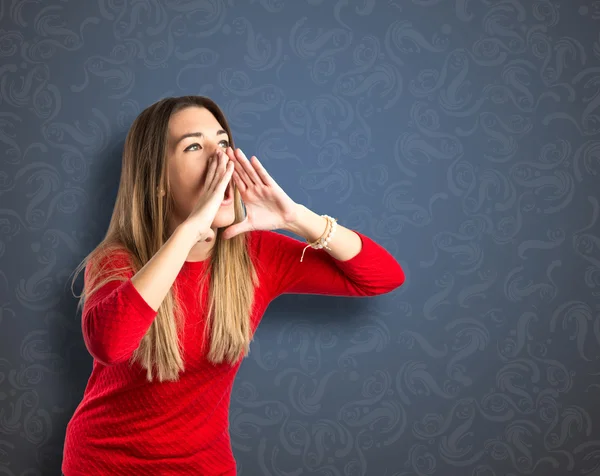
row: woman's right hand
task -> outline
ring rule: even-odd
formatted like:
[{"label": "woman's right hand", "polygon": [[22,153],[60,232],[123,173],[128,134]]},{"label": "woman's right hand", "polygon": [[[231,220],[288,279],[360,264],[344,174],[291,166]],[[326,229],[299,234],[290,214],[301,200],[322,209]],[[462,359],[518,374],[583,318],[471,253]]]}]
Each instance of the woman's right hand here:
[{"label": "woman's right hand", "polygon": [[202,195],[185,221],[186,225],[190,227],[197,236],[196,242],[201,241],[205,241],[209,242],[215,239],[215,234],[211,226],[224,198],[225,191],[231,180],[234,168],[234,164],[224,151],[219,150],[217,153],[209,158],[206,179],[203,186]]}]

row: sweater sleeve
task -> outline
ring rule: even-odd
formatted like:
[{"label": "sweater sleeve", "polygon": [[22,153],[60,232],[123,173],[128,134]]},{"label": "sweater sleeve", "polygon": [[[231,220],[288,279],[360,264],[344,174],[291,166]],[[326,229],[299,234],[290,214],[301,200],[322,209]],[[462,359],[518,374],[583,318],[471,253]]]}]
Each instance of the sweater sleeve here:
[{"label": "sweater sleeve", "polygon": [[[105,365],[114,365],[129,360],[150,326],[157,313],[144,299],[134,286],[131,280],[134,271],[130,271],[122,275],[125,281],[113,280],[103,285],[84,302],[82,313],[82,326],[83,336],[86,347],[94,359]],[[120,254],[116,260],[114,256],[111,264],[117,264],[120,268],[126,261]],[[93,279],[90,275],[90,266],[86,266],[84,281],[88,284]]]},{"label": "sweater sleeve", "polygon": [[343,261],[335,259],[325,250],[307,249],[302,263],[300,258],[307,243],[273,231],[264,231],[261,236],[260,253],[267,265],[267,286],[273,299],[279,295],[288,293],[359,297],[380,295],[390,292],[402,285],[405,279],[404,271],[396,260],[387,250],[365,235],[355,231],[361,239],[362,247],[358,254],[349,260]]}]

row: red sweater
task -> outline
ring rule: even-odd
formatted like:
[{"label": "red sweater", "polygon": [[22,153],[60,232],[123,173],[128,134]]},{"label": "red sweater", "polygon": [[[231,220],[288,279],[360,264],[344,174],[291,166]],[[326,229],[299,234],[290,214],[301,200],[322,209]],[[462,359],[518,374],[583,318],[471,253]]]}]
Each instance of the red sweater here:
[{"label": "red sweater", "polygon": [[[177,279],[187,307],[183,355],[185,368],[177,382],[147,382],[144,369],[137,364],[130,365],[128,361],[156,315],[133,285],[130,278],[126,282],[111,281],[84,303],[82,318],[83,337],[87,348],[94,359],[92,371],[82,400],[68,424],[64,448],[62,470],[65,476],[128,475],[236,475],[236,467],[229,436],[229,404],[234,379],[241,363],[212,365],[199,351],[204,306],[197,304],[206,300],[206,294],[199,299],[191,291],[207,261],[197,262],[185,261]],[[269,303],[283,293],[320,294],[342,296],[374,296],[392,291],[404,283],[404,273],[397,261],[381,246],[360,233],[362,248],[358,255],[347,261],[335,260],[324,250],[307,249],[303,262],[299,261],[305,242],[271,231],[250,231],[249,250],[259,273],[260,285],[256,290],[252,319],[252,331],[256,329]]]}]

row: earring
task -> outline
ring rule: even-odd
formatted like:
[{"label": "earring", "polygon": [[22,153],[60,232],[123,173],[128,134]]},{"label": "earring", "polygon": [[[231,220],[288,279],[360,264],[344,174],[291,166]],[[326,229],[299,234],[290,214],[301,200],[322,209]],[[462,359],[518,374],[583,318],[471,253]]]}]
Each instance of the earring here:
[{"label": "earring", "polygon": [[159,193],[157,194],[160,196],[164,196],[165,194],[165,193],[164,189],[160,189]]}]

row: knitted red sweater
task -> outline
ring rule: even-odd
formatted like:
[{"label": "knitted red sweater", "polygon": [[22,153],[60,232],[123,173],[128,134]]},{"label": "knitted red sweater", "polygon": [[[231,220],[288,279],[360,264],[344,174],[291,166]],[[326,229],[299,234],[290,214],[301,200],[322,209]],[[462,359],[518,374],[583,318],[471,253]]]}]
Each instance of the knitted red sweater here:
[{"label": "knitted red sweater", "polygon": [[[156,315],[129,280],[110,282],[83,304],[82,325],[85,344],[94,359],[92,371],[82,400],[68,424],[64,448],[62,470],[65,476],[128,475],[236,475],[236,468],[229,437],[229,409],[231,389],[241,361],[234,365],[209,363],[200,350],[206,292],[199,299],[192,290],[207,262],[186,262],[176,279],[187,309],[183,353],[185,368],[177,382],[147,382],[144,369],[128,361]],[[372,296],[392,291],[404,282],[404,273],[397,261],[381,246],[361,233],[362,248],[358,255],[347,261],[334,260],[325,250],[307,250],[303,262],[299,261],[305,243],[273,231],[251,231],[248,248],[257,269],[261,285],[256,289],[251,328],[256,329],[269,303],[283,293],[321,294],[343,296]]]}]

